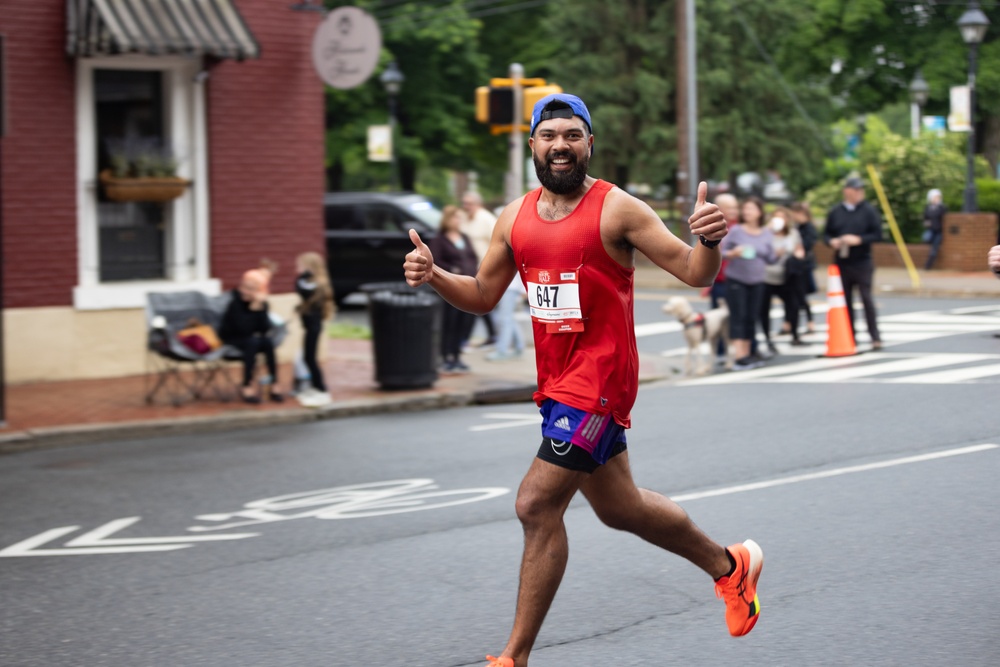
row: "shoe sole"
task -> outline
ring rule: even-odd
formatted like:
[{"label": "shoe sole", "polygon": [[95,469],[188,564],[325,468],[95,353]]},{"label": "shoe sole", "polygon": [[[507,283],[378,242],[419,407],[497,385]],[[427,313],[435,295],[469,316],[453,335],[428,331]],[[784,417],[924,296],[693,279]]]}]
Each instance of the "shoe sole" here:
[{"label": "shoe sole", "polygon": [[742,545],[748,549],[750,561],[747,575],[753,583],[755,591],[754,599],[752,605],[752,614],[745,625],[742,632],[739,636],[745,635],[751,631],[755,625],[759,617],[760,607],[759,599],[756,593],[756,587],[763,565],[763,553],[761,548],[753,539],[748,539]]}]

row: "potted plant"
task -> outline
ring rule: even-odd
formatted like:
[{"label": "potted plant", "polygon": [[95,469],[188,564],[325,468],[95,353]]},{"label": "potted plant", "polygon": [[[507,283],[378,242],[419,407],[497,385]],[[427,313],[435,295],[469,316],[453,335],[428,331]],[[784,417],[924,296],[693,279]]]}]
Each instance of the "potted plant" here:
[{"label": "potted plant", "polygon": [[100,181],[109,200],[123,202],[166,202],[181,196],[189,185],[190,181],[177,176],[177,161],[169,150],[160,148],[149,141],[128,143],[122,142],[109,143],[109,154],[110,168],[102,170],[100,174]]}]

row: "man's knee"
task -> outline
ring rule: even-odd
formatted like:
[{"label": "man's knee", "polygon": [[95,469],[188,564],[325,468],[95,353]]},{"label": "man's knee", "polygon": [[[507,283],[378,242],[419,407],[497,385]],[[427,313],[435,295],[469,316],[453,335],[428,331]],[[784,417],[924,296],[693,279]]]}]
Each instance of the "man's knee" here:
[{"label": "man's knee", "polygon": [[518,492],[515,504],[516,515],[523,525],[528,526],[541,524],[558,516],[558,505],[544,494],[535,489],[527,489],[523,487]]}]

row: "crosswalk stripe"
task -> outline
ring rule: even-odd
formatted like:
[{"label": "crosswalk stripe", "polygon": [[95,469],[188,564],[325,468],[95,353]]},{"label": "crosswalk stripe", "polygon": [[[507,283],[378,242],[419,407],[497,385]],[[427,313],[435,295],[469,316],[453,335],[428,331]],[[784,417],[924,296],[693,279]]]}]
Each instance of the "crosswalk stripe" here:
[{"label": "crosswalk stripe", "polygon": [[915,375],[902,378],[891,378],[883,381],[890,383],[942,384],[948,384],[984,378],[994,376],[1000,376],[1000,364],[991,364],[991,365],[952,369]]},{"label": "crosswalk stripe", "polygon": [[991,355],[961,354],[929,354],[923,356],[884,361],[885,357],[878,357],[874,363],[867,363],[863,365],[809,373],[800,373],[773,380],[780,382],[795,382],[810,383],[835,382],[888,374],[908,372],[964,363],[969,363],[989,359]]}]

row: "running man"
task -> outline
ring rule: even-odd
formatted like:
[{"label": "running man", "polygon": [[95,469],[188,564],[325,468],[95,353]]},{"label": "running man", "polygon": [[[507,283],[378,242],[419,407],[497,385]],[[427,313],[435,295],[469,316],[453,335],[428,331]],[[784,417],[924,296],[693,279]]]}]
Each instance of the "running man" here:
[{"label": "running man", "polygon": [[716,595],[725,599],[728,631],[738,637],[751,631],[760,613],[755,587],[763,564],[762,550],[751,540],[725,548],[710,540],[679,506],[660,494],[636,487],[630,472],[625,436],[638,387],[638,359],[633,320],[634,252],[639,250],[659,266],[693,287],[710,286],[720,266],[719,243],[726,233],[726,221],[717,206],[705,202],[707,185],[700,183],[695,211],[688,221],[691,232],[701,240],[692,248],[670,233],[651,208],[611,184],[591,177],[587,173],[594,142],[589,111],[577,96],[560,93],[543,98],[533,108],[529,144],[541,186],[506,207],[496,225],[488,250],[475,277],[452,274],[440,268],[415,230],[409,233],[416,248],[405,256],[404,273],[411,287],[428,283],[453,306],[479,315],[492,310],[517,272],[527,288],[535,342],[538,388],[534,396],[543,417],[541,446],[517,493],[516,512],[524,531],[524,549],[513,629],[500,657],[487,656],[488,667],[526,667],[531,650],[563,576],[569,553],[563,514],[575,494],[581,490],[598,517],[610,527],[632,533],[697,565],[714,579]]}]

